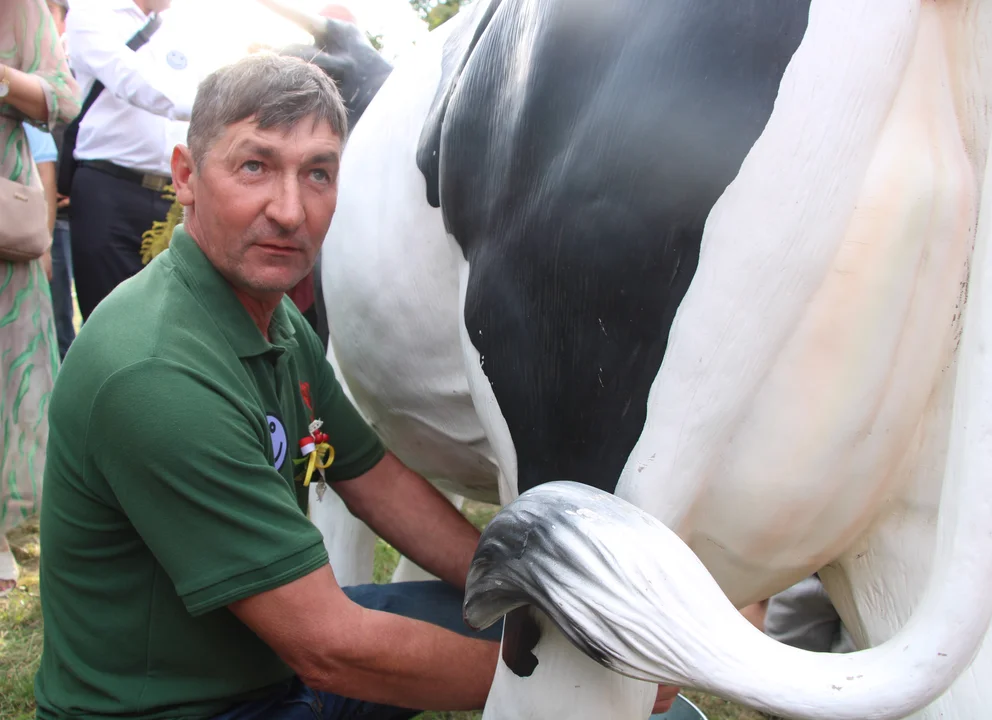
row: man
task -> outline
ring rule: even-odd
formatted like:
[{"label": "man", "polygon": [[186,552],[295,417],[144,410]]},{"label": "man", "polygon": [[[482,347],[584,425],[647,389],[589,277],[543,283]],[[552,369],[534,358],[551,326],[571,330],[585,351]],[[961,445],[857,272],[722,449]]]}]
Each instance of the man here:
[{"label": "man", "polygon": [[137,52],[127,47],[128,41],[171,5],[171,0],[73,0],[67,19],[67,38],[73,68],[85,97],[98,79],[106,88],[80,122],[74,156],[79,162],[70,193],[70,223],[73,266],[79,307],[85,321],[98,303],[120,282],[143,269],[142,236],[165,220],[172,203],[169,162],[172,148],[185,137],[192,101],[200,78],[192,50],[181,34],[163,24]]},{"label": "man", "polygon": [[[407,708],[468,709],[482,707],[494,671],[499,643],[463,636],[429,623],[358,606],[354,601],[440,622],[468,635],[460,614],[461,592],[479,534],[433,487],[386,451],[346,400],[314,334],[283,293],[309,271],[335,209],[337,169],[345,131],[344,111],[332,82],[313,67],[293,58],[255,56],[209,76],[196,98],[187,146],[177,146],[171,163],[177,194],[187,213],[167,252],[109,296],[83,326],[53,393],[43,526],[42,590],[46,645],[36,683],[39,717],[295,717],[291,708],[323,707],[322,717],[413,717]],[[395,546],[446,582],[342,590],[335,584],[320,534],[307,519],[307,460],[298,441],[325,433],[335,459],[322,473],[350,508]],[[311,482],[325,481],[317,469]]]}]

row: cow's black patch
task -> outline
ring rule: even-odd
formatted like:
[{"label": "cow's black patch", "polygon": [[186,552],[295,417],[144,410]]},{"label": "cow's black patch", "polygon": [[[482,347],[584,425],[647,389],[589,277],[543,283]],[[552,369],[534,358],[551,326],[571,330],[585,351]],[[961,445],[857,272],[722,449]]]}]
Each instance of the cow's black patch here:
[{"label": "cow's black patch", "polygon": [[440,206],[439,169],[441,135],[450,99],[467,62],[503,0],[481,0],[481,4],[468,11],[472,16],[458,19],[466,21],[448,37],[443,47],[441,77],[436,95],[423,126],[416,155],[416,162],[426,181],[427,203],[436,208]]},{"label": "cow's black patch", "polygon": [[783,74],[805,32],[810,3],[773,0],[623,0],[615,3],[529,2],[505,0],[488,17],[452,41],[453,57],[461,57],[422,135],[421,159],[441,160],[440,169],[424,171],[429,184],[439,171],[440,200],[446,224],[471,266],[463,317],[511,433],[517,457],[519,491],[550,480],[577,480],[612,492],[645,421],[648,392],[662,362],[674,316],[696,270],[704,223],[769,119]]},{"label": "cow's black patch", "polygon": [[289,45],[280,50],[280,54],[291,55],[313,63],[334,80],[341,94],[347,113],[349,130],[353,128],[392,71],[392,67],[365,38],[358,27],[350,23],[327,18],[322,32],[314,37],[314,45]]},{"label": "cow's black patch", "polygon": [[540,629],[537,623],[532,617],[527,606],[510,611],[505,617],[504,622],[503,640],[501,650],[503,661],[512,672],[519,677],[528,677],[532,675],[538,664],[538,660],[533,651],[541,637]]},{"label": "cow's black patch", "polygon": [[[492,627],[501,617],[505,617],[503,631],[503,660],[514,673],[522,677],[532,673],[539,661],[533,651],[542,636],[541,628],[534,618],[534,608],[543,612],[576,648],[599,664],[617,671],[620,667],[616,649],[601,633],[602,625],[588,622],[590,604],[563,602],[567,595],[580,596],[603,583],[602,554],[597,551],[597,540],[589,544],[582,526],[585,511],[589,509],[613,523],[623,523],[629,519],[627,505],[617,498],[580,483],[556,483],[525,493],[502,509],[483,531],[467,575],[462,615],[469,627],[478,630]],[[615,583],[614,590],[624,593],[623,583]],[[563,584],[567,584],[569,592],[561,593]]]}]

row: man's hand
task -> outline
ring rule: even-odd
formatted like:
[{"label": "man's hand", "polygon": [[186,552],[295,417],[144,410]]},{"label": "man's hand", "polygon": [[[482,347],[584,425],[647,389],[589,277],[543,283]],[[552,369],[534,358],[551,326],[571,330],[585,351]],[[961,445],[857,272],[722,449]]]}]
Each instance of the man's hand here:
[{"label": "man's hand", "polygon": [[678,687],[663,685],[659,685],[657,694],[654,706],[652,710],[652,714],[657,714],[666,712],[670,710],[680,690]]}]

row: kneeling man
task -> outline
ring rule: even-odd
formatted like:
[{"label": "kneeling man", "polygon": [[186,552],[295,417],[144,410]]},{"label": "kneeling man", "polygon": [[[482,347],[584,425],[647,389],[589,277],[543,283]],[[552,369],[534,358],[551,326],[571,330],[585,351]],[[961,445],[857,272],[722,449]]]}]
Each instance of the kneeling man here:
[{"label": "kneeling man", "polygon": [[[92,314],[67,356],[52,398],[42,526],[41,592],[44,617],[44,653],[35,684],[39,718],[408,718],[417,713],[403,708],[470,709],[482,707],[496,666],[499,629],[475,637],[461,621],[461,592],[479,534],[433,487],[390,455],[343,395],[317,338],[284,293],[310,271],[335,209],[338,167],[347,123],[334,84],[315,68],[293,58],[254,56],[213,74],[202,85],[194,104],[187,147],[177,146],[172,159],[173,184],[187,213],[168,250],[112,293]],[[411,559],[446,582],[342,589],[336,584],[319,531],[307,520],[309,459],[301,453],[301,439],[331,465],[309,476],[337,492],[350,509]]]}]

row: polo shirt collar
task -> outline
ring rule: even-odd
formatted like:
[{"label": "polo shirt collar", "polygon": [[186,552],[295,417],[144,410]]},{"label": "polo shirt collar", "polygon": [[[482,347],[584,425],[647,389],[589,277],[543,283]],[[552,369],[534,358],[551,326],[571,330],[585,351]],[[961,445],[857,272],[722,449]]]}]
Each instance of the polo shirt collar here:
[{"label": "polo shirt collar", "polygon": [[184,229],[181,224],[174,229],[168,252],[185,283],[214,319],[223,334],[238,356],[242,358],[260,355],[270,352],[281,354],[298,346],[294,329],[283,301],[276,308],[270,321],[269,334],[271,341],[265,338],[227,281],[212,264],[194,240]]}]

